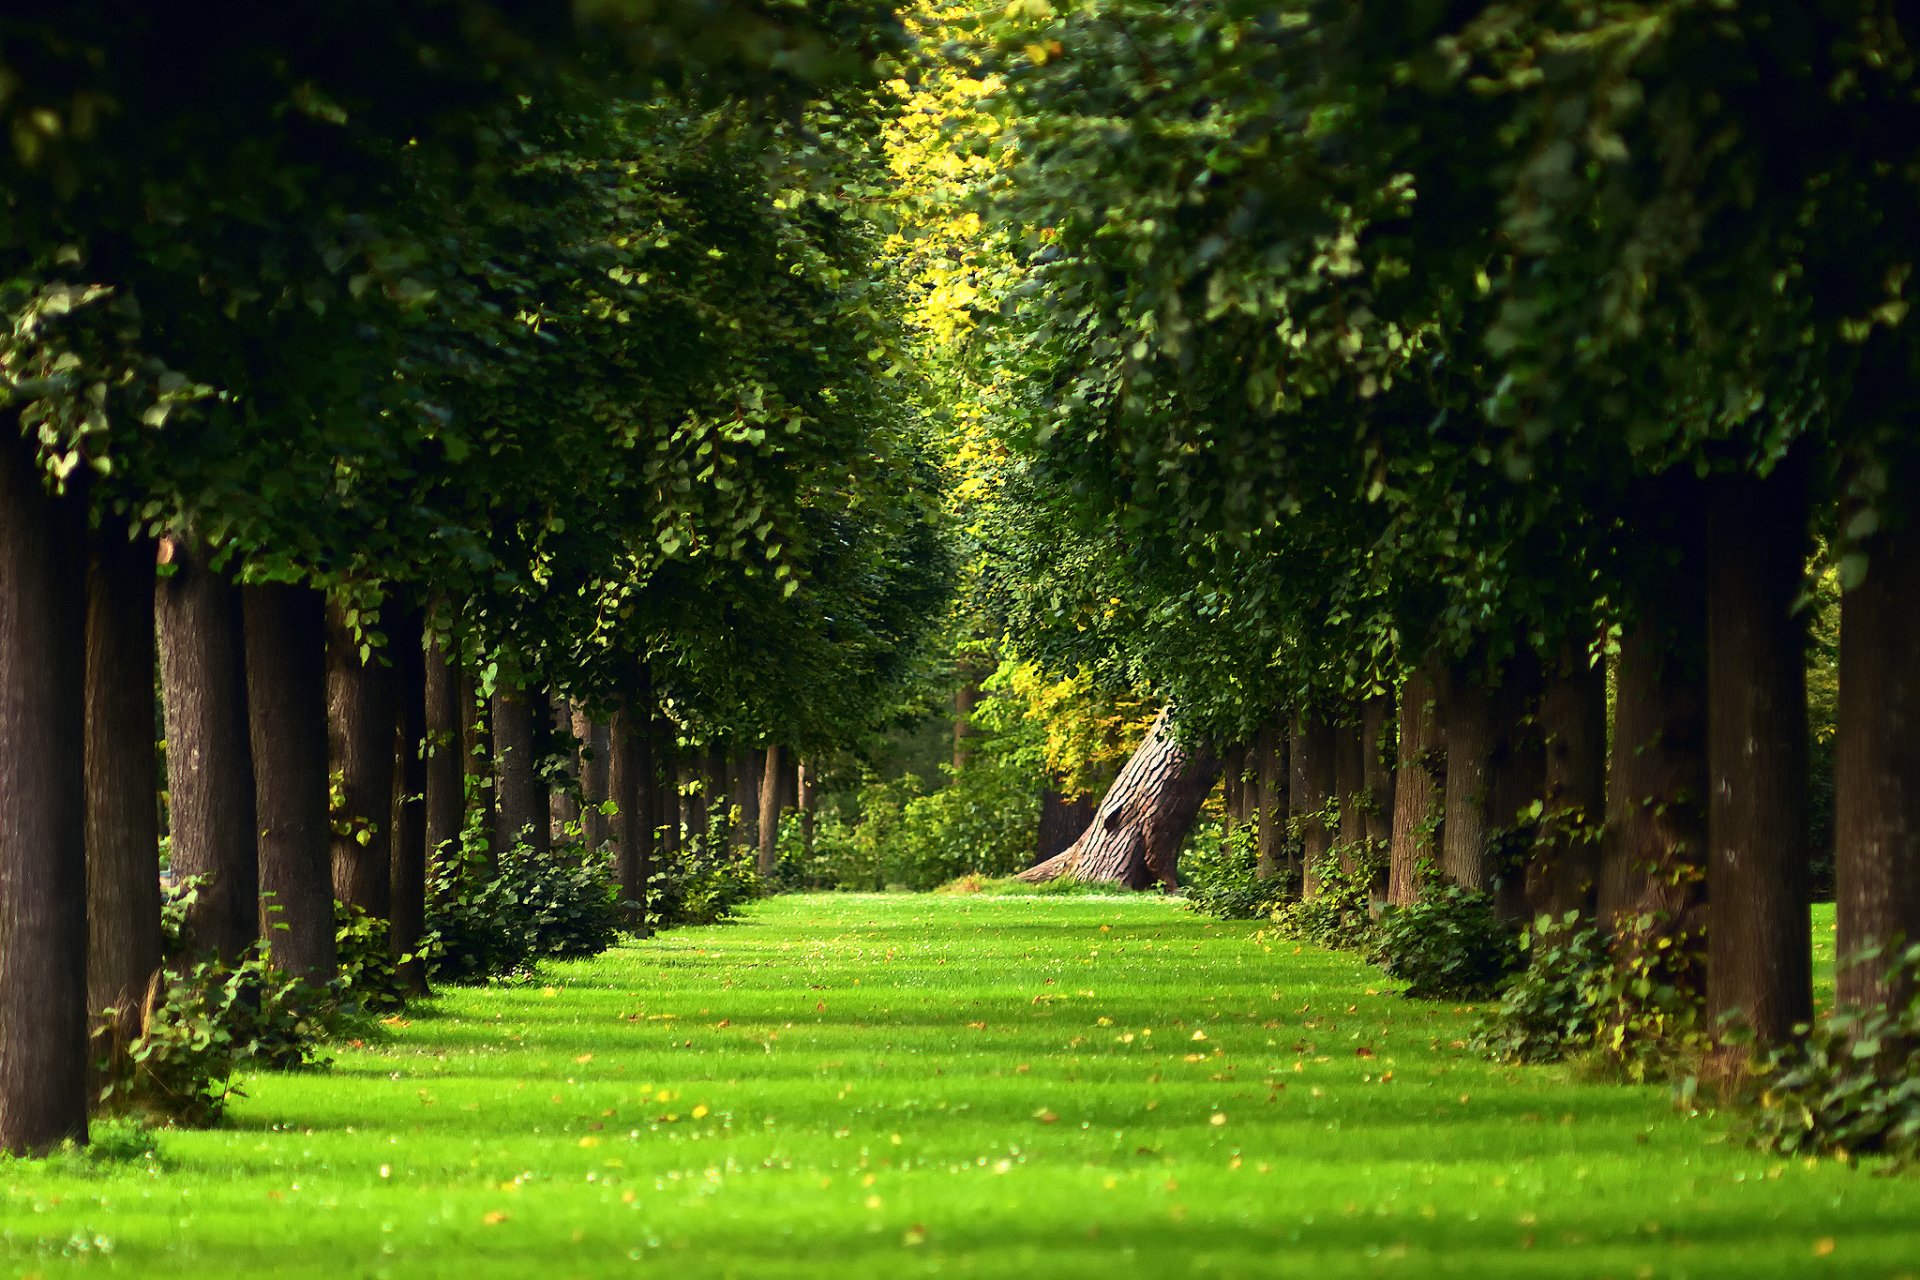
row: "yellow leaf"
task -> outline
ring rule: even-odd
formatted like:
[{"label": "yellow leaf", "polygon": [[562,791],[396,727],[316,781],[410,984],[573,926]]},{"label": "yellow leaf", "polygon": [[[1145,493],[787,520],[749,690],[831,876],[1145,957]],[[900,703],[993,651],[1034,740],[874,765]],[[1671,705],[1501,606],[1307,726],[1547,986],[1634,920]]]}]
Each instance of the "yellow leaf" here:
[{"label": "yellow leaf", "polygon": [[483,1215],[483,1223],[487,1225],[497,1225],[508,1221],[509,1215],[502,1211],[494,1210]]}]

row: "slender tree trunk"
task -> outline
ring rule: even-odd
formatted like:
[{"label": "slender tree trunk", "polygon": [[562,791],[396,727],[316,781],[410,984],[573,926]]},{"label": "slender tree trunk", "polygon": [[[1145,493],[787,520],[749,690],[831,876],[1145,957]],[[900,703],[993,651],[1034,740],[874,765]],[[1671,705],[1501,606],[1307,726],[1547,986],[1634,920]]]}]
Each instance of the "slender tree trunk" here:
[{"label": "slender tree trunk", "polygon": [[1294,719],[1290,749],[1291,775],[1290,801],[1294,818],[1301,825],[1302,899],[1317,898],[1322,868],[1333,846],[1333,829],[1325,817],[1328,802],[1334,794],[1336,761],[1333,728],[1319,713],[1303,713]]},{"label": "slender tree trunk", "polygon": [[592,717],[582,708],[575,708],[574,729],[583,744],[582,786],[584,807],[583,826],[587,848],[595,852],[609,839],[607,818],[600,808],[611,797],[610,774],[611,750],[610,730],[604,720]]},{"label": "slender tree trunk", "polygon": [[1606,708],[1605,668],[1589,661],[1583,648],[1568,647],[1544,690],[1539,708],[1545,767],[1541,840],[1528,870],[1528,903],[1531,911],[1559,921],[1571,912],[1588,921],[1594,919],[1600,864],[1600,842],[1605,810]]},{"label": "slender tree trunk", "polygon": [[663,863],[676,859],[681,852],[680,799],[678,784],[680,766],[676,734],[672,721],[660,714],[654,721],[655,760],[654,823],[658,834],[656,842]]},{"label": "slender tree trunk", "polygon": [[155,600],[159,623],[165,727],[171,872],[178,878],[207,878],[187,916],[187,931],[193,951],[209,952],[232,964],[260,938],[260,889],[252,757],[247,704],[240,589],[208,567],[203,553],[183,538],[162,544],[174,572],[160,581]]},{"label": "slender tree trunk", "polygon": [[340,778],[345,810],[335,816],[342,825],[331,837],[332,896],[382,920],[391,916],[392,850],[391,820],[396,764],[397,691],[394,668],[374,654],[363,661],[359,642],[340,605],[327,606],[326,687],[330,769]]},{"label": "slender tree trunk", "polygon": [[1356,864],[1356,846],[1366,839],[1366,809],[1365,744],[1363,727],[1357,721],[1333,726],[1335,789],[1339,813],[1337,839],[1342,870],[1352,871]]},{"label": "slender tree trunk", "polygon": [[758,854],[758,870],[762,877],[771,879],[778,866],[778,836],[781,805],[781,780],[786,772],[787,750],[776,743],[765,748],[759,805]]},{"label": "slender tree trunk", "polygon": [[1495,738],[1489,778],[1488,815],[1491,823],[1489,861],[1497,911],[1504,919],[1517,920],[1525,918],[1527,866],[1534,847],[1537,824],[1531,814],[1545,793],[1545,762],[1536,715],[1540,690],[1544,682],[1542,665],[1532,650],[1524,647],[1520,655],[1509,665],[1492,699]]},{"label": "slender tree trunk", "polygon": [[1896,509],[1864,547],[1868,557],[1866,578],[1843,596],[1836,757],[1836,850],[1838,1001],[1853,1008],[1894,1007],[1913,993],[1888,986],[1885,971],[1895,946],[1920,942],[1920,770],[1920,523],[1916,523],[1911,468],[1895,476]]},{"label": "slender tree trunk", "polygon": [[497,845],[503,850],[524,842],[536,855],[548,853],[547,831],[548,825],[539,774],[535,726],[535,698],[522,688],[501,684],[495,691],[492,705]]},{"label": "slender tree trunk", "polygon": [[760,828],[760,805],[766,762],[766,752],[759,748],[748,748],[735,754],[730,762],[729,777],[729,797],[732,807],[738,811],[740,817],[730,834],[735,847],[742,849],[757,848]]},{"label": "slender tree trunk", "polygon": [[729,840],[736,820],[730,801],[731,770],[729,756],[723,747],[710,746],[706,754],[705,770],[700,805],[709,813],[716,804],[723,805],[719,835]]},{"label": "slender tree trunk", "polygon": [[[1728,476],[1715,487],[1710,516],[1708,595],[1709,837],[1708,885],[1714,912],[1708,939],[1708,1015],[1711,1028],[1736,1018],[1762,1047],[1784,1043],[1795,1024],[1812,1021],[1812,998],[1808,850],[1810,824],[1805,626],[1793,613],[1805,579],[1810,513],[1807,483],[1796,452],[1764,480]],[[1717,1054],[1726,1069],[1737,1072],[1743,1051]]]},{"label": "slender tree trunk", "polygon": [[[1363,796],[1362,815],[1365,838],[1384,847],[1390,841],[1391,835],[1395,780],[1392,736],[1395,708],[1393,699],[1385,694],[1366,698],[1361,704],[1362,768]],[[1380,888],[1385,892],[1384,879]]]},{"label": "slender tree trunk", "polygon": [[1263,880],[1285,877],[1288,846],[1286,836],[1289,791],[1286,717],[1277,714],[1257,735],[1253,756],[1256,776],[1247,788],[1256,803],[1251,818],[1255,824],[1256,874]]},{"label": "slender tree trunk", "polygon": [[262,584],[243,587],[249,706],[259,840],[260,885],[271,925],[267,933],[272,960],[283,969],[320,983],[332,980],[336,958],[330,849],[325,608],[321,596],[309,587],[280,584]]},{"label": "slender tree trunk", "polygon": [[630,923],[645,937],[648,883],[653,861],[651,814],[655,803],[649,782],[654,768],[651,727],[653,714],[649,698],[633,696],[615,717],[611,726],[613,749],[611,783],[618,812],[615,820],[617,872]]},{"label": "slender tree trunk", "polygon": [[1178,887],[1177,865],[1180,848],[1219,772],[1218,757],[1206,747],[1184,748],[1174,739],[1169,724],[1170,709],[1162,711],[1141,746],[1127,763],[1098,808],[1094,820],[1076,843],[1063,853],[1020,874],[1022,880],[1037,882],[1068,875],[1084,880],[1117,882],[1139,890],[1157,879],[1169,890]]},{"label": "slender tree trunk", "polygon": [[574,735],[572,710],[567,700],[555,698],[551,701],[550,712],[553,739],[558,744],[572,743],[564,754],[571,767],[569,777],[564,785],[551,793],[550,815],[552,840],[562,841],[568,838],[568,830],[581,820],[581,809],[583,775],[580,766],[581,739]]},{"label": "slender tree trunk", "polygon": [[[802,846],[809,856],[813,853],[817,816],[817,786],[816,765],[801,760],[797,775],[797,806],[801,816]],[[1091,804],[1087,821],[1091,822]]]},{"label": "slender tree trunk", "polygon": [[437,641],[425,644],[425,707],[429,745],[426,761],[426,850],[435,861],[453,858],[459,855],[466,803],[461,693],[459,677]]},{"label": "slender tree trunk", "polygon": [[1666,537],[1680,557],[1665,579],[1642,592],[1640,618],[1622,639],[1616,674],[1615,718],[1597,911],[1601,924],[1614,935],[1617,958],[1622,965],[1657,952],[1662,969],[1672,981],[1699,989],[1704,970],[1705,878],[1708,766],[1706,757],[1704,537],[1697,504],[1682,493],[1665,508],[1685,518]]},{"label": "slender tree trunk", "polygon": [[[1035,866],[1071,847],[1092,821],[1094,813],[1093,799],[1084,793],[1070,797],[1058,788],[1063,784],[1059,778],[1049,778],[1049,784],[1042,789]],[[810,805],[802,809],[803,832],[811,823]],[[810,791],[811,784],[803,781],[803,787]]]},{"label": "slender tree trunk", "polygon": [[1493,875],[1489,857],[1494,824],[1489,812],[1495,730],[1493,698],[1476,673],[1462,668],[1451,673],[1442,709],[1447,759],[1441,869],[1450,882],[1475,890],[1491,891]]},{"label": "slender tree trunk", "polygon": [[[499,846],[493,761],[490,700],[483,700],[469,672],[461,667],[456,669],[457,693],[461,716],[462,786],[469,810],[478,810],[473,815],[474,824],[486,846],[486,861],[494,867],[503,851]],[[463,833],[466,828],[463,812]]]},{"label": "slender tree trunk", "polygon": [[[391,803],[390,944],[396,959],[417,954],[425,929],[428,852],[426,798],[428,787],[426,661],[421,614],[409,609],[396,615],[391,641],[398,704],[394,735],[395,781]],[[427,993],[425,965],[416,958],[402,961],[399,972],[415,994]]]},{"label": "slender tree trunk", "polygon": [[1223,829],[1230,835],[1234,826],[1245,821],[1241,807],[1247,784],[1246,775],[1250,766],[1251,752],[1247,746],[1234,746],[1223,752],[1222,787]]},{"label": "slender tree trunk", "polygon": [[982,695],[980,684],[982,674],[976,665],[970,662],[961,662],[959,669],[959,683],[954,696],[953,751],[952,763],[955,773],[962,771],[970,761],[972,750],[971,739],[978,736],[979,731],[971,721]]},{"label": "slender tree trunk", "polygon": [[1437,839],[1444,794],[1444,763],[1436,683],[1430,666],[1423,664],[1408,675],[1400,694],[1396,779],[1390,852],[1388,901],[1395,905],[1412,905],[1424,891],[1427,868],[1434,864],[1442,841]]},{"label": "slender tree trunk", "polygon": [[49,496],[34,452],[11,415],[0,416],[0,975],[0,1151],[42,1153],[67,1138],[86,1142],[88,1104],[85,726],[86,566],[82,501],[79,495]]},{"label": "slender tree trunk", "polygon": [[[94,535],[87,575],[85,685],[85,822],[88,947],[87,1006],[109,1051],[118,1059],[141,1032],[144,996],[162,961],[158,867],[159,821],[156,799],[159,788],[154,726],[155,642],[155,546],[149,539],[131,538],[123,521],[105,519]],[[113,1019],[98,1018],[109,1007],[118,1013]]]}]

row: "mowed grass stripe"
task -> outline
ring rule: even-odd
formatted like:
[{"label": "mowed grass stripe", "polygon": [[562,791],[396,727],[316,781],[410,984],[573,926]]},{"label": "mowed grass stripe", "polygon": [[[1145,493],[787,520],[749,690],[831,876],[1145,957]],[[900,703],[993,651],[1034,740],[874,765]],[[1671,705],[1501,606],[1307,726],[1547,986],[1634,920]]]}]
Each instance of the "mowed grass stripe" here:
[{"label": "mowed grass stripe", "polygon": [[14,1276],[107,1273],[146,1276],[482,1277],[983,1275],[1690,1276],[1920,1275],[1920,1180],[1771,1159],[1731,1141],[1725,1120],[1679,1114],[1667,1090],[1582,1082],[1566,1068],[1499,1069],[1466,1053],[1470,1009],[1405,1001],[1357,959],[1254,939],[1254,926],[1208,921],[1152,898],[803,896],[760,903],[743,922],[631,944],[595,961],[550,967],[537,985],[445,992],[378,1043],[344,1049],[331,1072],[252,1078],[226,1129],[159,1135],[159,1159],[0,1164],[0,1252]]}]

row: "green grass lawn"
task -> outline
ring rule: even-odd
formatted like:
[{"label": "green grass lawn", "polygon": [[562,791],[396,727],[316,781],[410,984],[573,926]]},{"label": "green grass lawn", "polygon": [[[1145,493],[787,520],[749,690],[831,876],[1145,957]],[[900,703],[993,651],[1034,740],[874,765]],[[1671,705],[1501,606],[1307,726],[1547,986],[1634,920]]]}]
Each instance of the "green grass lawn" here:
[{"label": "green grass lawn", "polygon": [[1463,1051],[1470,1011],[1405,1001],[1357,959],[1253,941],[1253,925],[1210,922],[1157,898],[811,896],[769,900],[737,924],[680,932],[547,972],[545,985],[450,991],[379,1043],[342,1050],[330,1072],[255,1078],[223,1130],[158,1134],[155,1156],[0,1163],[0,1252],[11,1275],[418,1277],[1065,1275],[1879,1276],[1920,1275],[1920,1178],[1770,1158],[1739,1145],[1722,1118],[1678,1114],[1664,1089],[1581,1083],[1566,1069],[1498,1069]]}]

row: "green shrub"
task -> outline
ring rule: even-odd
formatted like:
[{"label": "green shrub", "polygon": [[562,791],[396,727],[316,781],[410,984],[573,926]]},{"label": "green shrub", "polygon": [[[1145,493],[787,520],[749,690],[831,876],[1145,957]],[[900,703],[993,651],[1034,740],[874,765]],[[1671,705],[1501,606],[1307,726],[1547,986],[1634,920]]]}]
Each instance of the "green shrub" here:
[{"label": "green shrub", "polygon": [[1776,1050],[1756,1074],[1757,1106],[1752,1124],[1753,1135],[1763,1147],[1788,1154],[1885,1155],[1904,1163],[1920,1158],[1920,944],[1900,951],[1888,971],[1893,989],[1910,993],[1896,1008],[1840,1009],[1825,1014],[1811,1027],[1802,1027],[1804,1041]]},{"label": "green shrub", "polygon": [[1219,822],[1200,823],[1189,840],[1179,865],[1186,900],[1196,910],[1212,916],[1229,919],[1255,919],[1270,914],[1287,887],[1280,880],[1259,878],[1253,826],[1243,824],[1226,833]]},{"label": "green shrub", "polygon": [[849,823],[836,812],[823,812],[817,825],[814,851],[799,873],[787,872],[782,877],[811,887],[876,891],[892,888],[928,890],[970,873],[996,878],[1016,872],[1033,862],[1040,804],[1037,782],[1013,762],[983,752],[945,786],[928,793],[915,775],[862,787],[855,799],[857,821]]},{"label": "green shrub", "polygon": [[491,863],[482,848],[469,843],[460,853],[438,858],[428,873],[427,916],[421,951],[433,980],[456,983],[527,974],[537,960],[583,958],[598,954],[613,944],[621,929],[621,905],[610,851],[586,852],[578,846],[562,846],[544,856],[519,843]]},{"label": "green shrub", "polygon": [[1344,847],[1349,866],[1341,866],[1342,848],[1332,849],[1316,865],[1316,889],[1313,898],[1285,903],[1272,910],[1271,918],[1280,936],[1336,949],[1365,950],[1373,936],[1372,893],[1377,873],[1383,864],[1384,850],[1378,842],[1362,842]]},{"label": "green shrub", "polygon": [[1481,999],[1493,994],[1521,963],[1517,928],[1499,917],[1490,894],[1447,884],[1431,891],[1410,907],[1386,907],[1375,927],[1370,957],[1382,966],[1388,976],[1408,984],[1405,994],[1416,998]]},{"label": "green shrub", "polygon": [[395,957],[391,954],[389,923],[353,905],[335,900],[335,917],[339,999],[362,1012],[376,1016],[394,1013],[403,1007],[410,992],[400,977]]},{"label": "green shrub", "polygon": [[[764,885],[758,873],[756,851],[731,845],[722,822],[710,819],[706,835],[687,841],[677,857],[656,866],[649,879],[648,925],[656,930],[682,925],[712,924],[731,918],[741,906],[764,892]],[[790,815],[783,820],[776,847],[797,843],[798,815]]]}]

